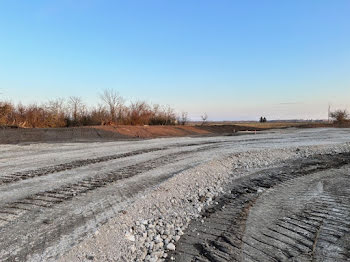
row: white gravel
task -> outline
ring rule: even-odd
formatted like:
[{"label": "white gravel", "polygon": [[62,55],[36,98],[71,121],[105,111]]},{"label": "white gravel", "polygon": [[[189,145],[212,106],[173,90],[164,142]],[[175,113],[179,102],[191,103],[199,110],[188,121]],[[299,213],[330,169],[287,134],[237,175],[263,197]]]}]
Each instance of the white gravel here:
[{"label": "white gravel", "polygon": [[[117,216],[101,227],[95,233],[73,248],[58,260],[63,261],[162,261],[168,256],[168,252],[176,249],[176,243],[180,238],[191,220],[200,216],[201,211],[210,205],[215,204],[215,197],[225,192],[226,185],[234,179],[264,167],[276,166],[287,160],[302,158],[315,154],[322,154],[346,152],[350,151],[350,144],[338,141],[327,140],[323,142],[306,141],[298,142],[296,137],[295,143],[287,143],[283,146],[269,146],[265,144],[256,146],[256,150],[251,148],[244,152],[224,152],[209,162],[203,163],[195,167],[179,173],[160,185],[148,191],[137,199]],[[345,136],[344,140],[350,141],[349,136]],[[294,138],[290,135],[289,142]],[[313,130],[308,132],[318,133]]]}]

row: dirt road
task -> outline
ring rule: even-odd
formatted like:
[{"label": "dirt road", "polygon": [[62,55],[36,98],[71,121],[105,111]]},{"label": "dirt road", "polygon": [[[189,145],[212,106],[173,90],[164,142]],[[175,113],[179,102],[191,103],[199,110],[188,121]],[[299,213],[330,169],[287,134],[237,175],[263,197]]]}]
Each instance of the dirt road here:
[{"label": "dirt road", "polygon": [[[122,212],[136,199],[168,179],[185,170],[189,170],[212,159],[217,159],[234,154],[266,149],[291,148],[307,146],[344,143],[350,141],[349,131],[345,129],[315,129],[311,130],[279,130],[253,135],[232,137],[180,138],[158,139],[143,141],[133,141],[94,143],[11,145],[0,145],[0,261],[44,261],[55,260],[111,218]],[[327,188],[322,196],[326,198],[334,197],[332,189],[327,189],[328,177],[330,173],[323,174],[316,173],[326,182],[321,185],[308,180],[313,186]],[[261,212],[269,202],[262,197],[251,212]],[[331,206],[338,215],[347,215],[348,210],[343,205]],[[244,235],[248,239],[241,248],[251,254],[250,245],[251,235]],[[272,222],[261,220],[259,226],[268,228],[277,226]],[[291,195],[295,194],[293,190],[301,190],[298,183],[290,185]],[[312,250],[314,257],[321,254],[317,245]],[[318,229],[317,237],[322,239],[323,230]],[[334,188],[337,182],[330,181],[329,187]],[[298,200],[301,206],[308,205],[305,201]],[[308,226],[318,228],[319,224],[315,223]],[[248,232],[254,231],[254,222]],[[344,183],[348,181],[344,174]],[[266,234],[260,231],[254,234]],[[285,250],[283,242],[279,242]],[[282,182],[281,188],[286,188]],[[278,188],[274,194],[279,194]],[[276,214],[276,221],[280,218]],[[343,221],[345,228],[347,223]]]}]

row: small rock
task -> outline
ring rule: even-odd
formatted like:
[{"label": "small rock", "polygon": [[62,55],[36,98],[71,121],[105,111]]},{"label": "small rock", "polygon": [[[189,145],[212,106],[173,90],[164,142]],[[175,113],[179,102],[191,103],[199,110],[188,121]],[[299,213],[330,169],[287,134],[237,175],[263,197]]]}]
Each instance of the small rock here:
[{"label": "small rock", "polygon": [[153,252],[153,256],[159,258],[161,258],[163,256],[164,252],[165,251],[156,251],[158,252]]},{"label": "small rock", "polygon": [[165,243],[161,242],[159,244],[158,242],[155,246],[155,250],[156,248],[158,250],[163,248],[164,244]]},{"label": "small rock", "polygon": [[257,193],[263,193],[265,190],[262,188],[258,188],[257,191]]},{"label": "small rock", "polygon": [[175,250],[175,245],[172,243],[170,243],[167,245],[167,249],[173,251]]},{"label": "small rock", "polygon": [[125,238],[130,241],[135,242],[135,237],[132,233],[128,232],[125,234]]},{"label": "small rock", "polygon": [[140,256],[141,261],[142,260],[146,260],[145,259],[147,255],[147,251],[143,251]]},{"label": "small rock", "polygon": [[157,235],[154,240],[155,240],[156,243],[159,243],[163,241],[163,240],[160,235]]},{"label": "small rock", "polygon": [[135,246],[132,246],[131,245],[130,250],[133,254],[136,250],[136,247]]}]

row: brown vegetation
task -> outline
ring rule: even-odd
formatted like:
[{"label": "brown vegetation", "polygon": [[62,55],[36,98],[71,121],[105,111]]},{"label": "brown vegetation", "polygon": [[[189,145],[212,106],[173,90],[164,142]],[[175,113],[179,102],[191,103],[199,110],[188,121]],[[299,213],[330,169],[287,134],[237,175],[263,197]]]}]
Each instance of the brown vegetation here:
[{"label": "brown vegetation", "polygon": [[172,125],[176,124],[176,115],[173,109],[168,106],[150,105],[143,101],[131,102],[129,106],[125,105],[125,101],[118,93],[113,90],[105,90],[100,97],[103,103],[102,105],[89,109],[80,97],[71,97],[66,101],[62,99],[53,100],[41,105],[34,104],[25,106],[21,104],[14,105],[12,102],[0,102],[0,126],[22,127],[33,128],[58,127],[80,126],[103,125]]}]

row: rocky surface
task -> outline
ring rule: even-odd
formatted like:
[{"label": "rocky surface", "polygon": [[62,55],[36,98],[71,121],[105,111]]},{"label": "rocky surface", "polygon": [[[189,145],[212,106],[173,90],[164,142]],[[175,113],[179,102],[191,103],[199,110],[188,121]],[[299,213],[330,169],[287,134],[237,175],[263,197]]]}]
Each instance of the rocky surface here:
[{"label": "rocky surface", "polygon": [[17,145],[1,145],[0,153],[0,261],[134,261],[171,259],[172,252],[176,251],[190,222],[197,219],[201,223],[206,221],[201,216],[208,207],[217,205],[218,199],[227,192],[229,184],[258,170],[282,165],[294,159],[303,159],[314,154],[336,153],[349,150],[349,131],[345,129],[321,129],[303,130],[290,129],[265,132],[250,135],[218,137],[174,138],[147,140],[92,143],[64,143]]},{"label": "rocky surface", "polygon": [[88,239],[62,257],[59,261],[85,261],[87,256],[91,256],[97,261],[156,261],[173,260],[170,253],[176,249],[176,244],[180,239],[190,222],[194,219],[199,219],[204,223],[205,218],[201,219],[201,213],[209,206],[217,204],[216,198],[227,191],[227,185],[235,179],[256,171],[262,168],[281,165],[287,161],[309,157],[315,154],[331,154],[343,152],[348,152],[350,148],[349,144],[336,145],[296,147],[281,149],[266,149],[234,154],[222,159],[214,160],[178,174],[137,200],[121,214],[100,228],[98,235]]},{"label": "rocky surface", "polygon": [[349,238],[350,226],[348,219],[350,212],[350,201],[348,193],[350,184],[349,166],[350,162],[350,153],[333,153],[322,155],[313,155],[307,158],[288,161],[281,166],[272,168],[268,167],[249,175],[234,180],[226,193],[216,199],[218,204],[212,206],[203,212],[201,217],[192,221],[176,246],[176,251],[169,254],[178,262],[193,261],[243,261],[297,261],[301,262],[314,261],[348,261],[350,255],[348,251],[350,246]]}]

